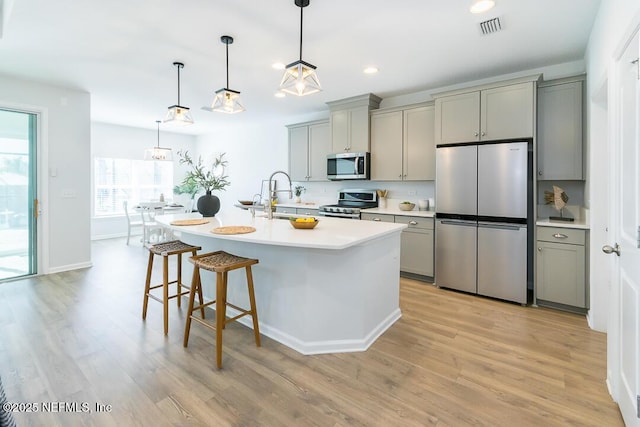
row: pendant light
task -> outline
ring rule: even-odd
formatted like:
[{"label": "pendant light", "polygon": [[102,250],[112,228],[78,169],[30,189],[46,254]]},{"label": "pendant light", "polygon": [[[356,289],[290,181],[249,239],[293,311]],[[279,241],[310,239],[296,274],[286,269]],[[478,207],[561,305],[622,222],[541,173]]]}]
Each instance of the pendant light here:
[{"label": "pendant light", "polygon": [[295,5],[300,7],[300,37],[299,60],[287,65],[280,86],[281,91],[298,96],[303,96],[316,93],[322,90],[316,71],[315,66],[302,60],[303,12],[304,7],[309,6],[310,0],[294,0]]},{"label": "pendant light", "polygon": [[163,161],[172,161],[172,151],[170,148],[166,148],[160,147],[160,133],[159,128],[161,121],[156,119],[157,127],[157,146],[145,150],[144,160]]},{"label": "pendant light", "polygon": [[167,114],[164,120],[165,123],[171,123],[179,125],[188,125],[193,124],[193,119],[191,115],[189,107],[184,107],[180,105],[180,69],[184,67],[184,64],[180,62],[174,62],[173,65],[177,67],[178,79],[178,100],[177,104],[169,107]]},{"label": "pendant light", "polygon": [[240,101],[240,92],[229,89],[229,44],[232,44],[234,40],[233,37],[226,35],[222,35],[220,41],[226,45],[226,87],[218,90],[214,93],[216,94],[212,103],[211,108],[203,107],[205,110],[225,113],[229,114],[233,114],[245,111],[244,107]]}]

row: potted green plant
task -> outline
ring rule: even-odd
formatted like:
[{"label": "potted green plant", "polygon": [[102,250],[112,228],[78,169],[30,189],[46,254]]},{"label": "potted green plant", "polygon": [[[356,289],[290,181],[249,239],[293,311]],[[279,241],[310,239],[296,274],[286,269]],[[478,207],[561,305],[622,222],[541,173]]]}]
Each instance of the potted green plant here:
[{"label": "potted green plant", "polygon": [[190,156],[188,151],[179,150],[178,153],[180,164],[185,164],[191,167],[182,182],[183,188],[189,188],[193,191],[192,185],[196,185],[196,189],[201,189],[205,191],[205,195],[201,196],[197,202],[197,210],[205,217],[212,217],[220,210],[220,201],[218,197],[212,194],[212,191],[223,190],[230,184],[228,177],[225,173],[225,169],[229,162],[224,159],[225,152],[216,157],[209,168],[205,167],[204,163],[200,155],[196,161]]},{"label": "potted green plant", "polygon": [[178,195],[187,194],[189,195],[190,203],[189,208],[190,212],[193,209],[195,196],[200,188],[192,177],[186,177],[181,184],[174,187],[173,190],[174,194]]},{"label": "potted green plant", "polygon": [[302,186],[299,185],[294,187],[294,193],[296,197],[296,203],[301,203],[301,196],[306,190],[306,188]]}]

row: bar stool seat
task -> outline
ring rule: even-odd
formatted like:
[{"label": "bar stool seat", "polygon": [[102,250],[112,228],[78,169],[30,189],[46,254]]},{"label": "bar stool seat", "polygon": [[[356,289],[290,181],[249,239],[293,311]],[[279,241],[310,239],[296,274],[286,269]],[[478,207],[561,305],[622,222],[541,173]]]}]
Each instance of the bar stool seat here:
[{"label": "bar stool seat", "polygon": [[[182,255],[189,252],[194,257],[202,247],[190,245],[178,240],[173,241],[165,242],[146,246],[149,251],[148,267],[146,276],[142,315],[143,321],[146,317],[149,297],[163,304],[164,335],[168,335],[168,307],[169,299],[176,298],[178,307],[181,306],[181,296],[190,293],[181,289],[184,288],[190,290],[192,286],[187,286],[182,283]],[[163,257],[163,279],[162,283],[151,286],[151,280],[154,255],[158,255]],[[177,255],[177,273],[176,280],[169,281],[169,256]],[[175,294],[169,296],[169,284],[177,284],[177,290]],[[163,291],[161,297],[153,295],[151,291],[162,287]],[[199,292],[200,301],[202,302],[202,294]],[[204,308],[201,313],[204,317]]]},{"label": "bar stool seat", "polygon": [[[187,347],[190,333],[191,320],[195,320],[216,332],[216,363],[219,370],[222,366],[222,331],[227,323],[235,321],[244,316],[248,315],[252,316],[254,334],[257,348],[261,346],[251,266],[257,264],[260,260],[241,257],[221,251],[191,256],[188,261],[194,264],[192,283],[189,299],[188,315],[186,321],[184,340],[184,347]],[[227,301],[227,272],[245,267],[250,306],[249,310],[237,306]],[[199,306],[194,306],[195,294],[202,294],[202,289],[200,273],[201,268],[216,273],[216,299],[203,303],[202,298]],[[203,308],[215,304],[216,317],[214,326],[204,321]],[[232,307],[241,313],[230,319],[226,318],[226,306]],[[192,313],[200,308],[202,318],[195,317]]]}]

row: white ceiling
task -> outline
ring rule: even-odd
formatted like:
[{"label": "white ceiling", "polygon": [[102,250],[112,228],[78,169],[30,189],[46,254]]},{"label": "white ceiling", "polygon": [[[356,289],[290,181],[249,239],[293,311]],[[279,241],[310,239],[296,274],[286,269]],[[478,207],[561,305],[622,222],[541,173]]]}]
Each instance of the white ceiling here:
[{"label": "white ceiling", "polygon": [[[181,104],[191,108],[196,124],[178,131],[193,134],[207,133],[229,122],[236,123],[325,111],[325,102],[371,92],[384,98],[538,67],[582,59],[600,0],[496,0],[496,8],[480,16],[469,13],[470,0],[313,0],[304,11],[303,59],[317,66],[324,92],[300,98],[292,96],[282,99],[274,98],[282,72],[270,68],[273,62],[289,63],[298,59],[299,8],[290,0],[0,0],[4,15],[0,21],[0,74],[85,90],[91,93],[92,120],[155,129],[155,120],[163,119],[167,108],[177,102],[177,70],[172,64],[176,60],[186,63],[181,73]],[[246,112],[232,116],[200,110],[212,102],[214,91],[225,86],[225,49],[219,38],[226,33],[236,40],[230,47],[230,88],[241,92]],[[482,36],[477,23],[498,16],[503,26],[502,32]],[[366,65],[376,65],[380,71],[377,75],[364,75],[362,71]]]}]

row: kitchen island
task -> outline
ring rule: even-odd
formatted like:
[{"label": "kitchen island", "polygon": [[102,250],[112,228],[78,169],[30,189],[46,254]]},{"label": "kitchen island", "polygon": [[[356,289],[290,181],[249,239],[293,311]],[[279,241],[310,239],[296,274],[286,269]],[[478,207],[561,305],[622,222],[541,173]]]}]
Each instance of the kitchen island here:
[{"label": "kitchen island", "polygon": [[[179,233],[181,241],[203,247],[201,253],[222,250],[241,256],[259,259],[260,263],[254,266],[255,293],[261,333],[303,354],[364,351],[401,316],[399,304],[400,235],[406,224],[381,223],[333,218],[321,218],[319,223],[313,230],[299,230],[292,227],[288,220],[253,217],[249,212],[231,209],[210,219],[208,224],[192,226],[171,226],[171,222],[178,219],[201,218],[199,214],[162,215],[156,218],[159,223]],[[229,276],[228,301],[236,305],[249,307],[244,272],[231,272]],[[222,235],[211,233],[215,227],[232,226],[254,226],[256,231],[248,234]],[[205,297],[212,298],[215,294],[215,277],[213,273],[201,271]],[[192,272],[192,264],[185,261],[183,276],[188,282]],[[241,322],[251,328],[251,319],[243,318]],[[228,316],[239,314],[229,306]]]}]

